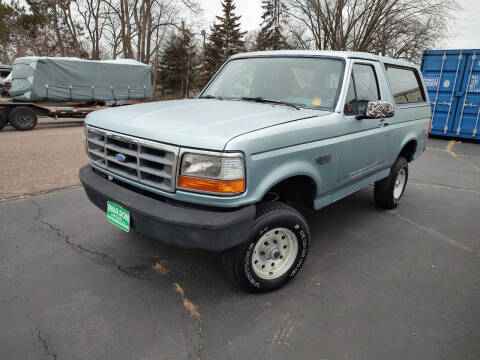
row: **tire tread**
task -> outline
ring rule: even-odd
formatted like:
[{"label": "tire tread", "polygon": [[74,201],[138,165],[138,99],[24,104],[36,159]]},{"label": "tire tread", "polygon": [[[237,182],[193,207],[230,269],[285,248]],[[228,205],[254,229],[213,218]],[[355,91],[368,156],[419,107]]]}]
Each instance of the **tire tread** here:
[{"label": "tire tread", "polygon": [[[395,201],[393,197],[393,191],[398,171],[406,164],[408,165],[408,161],[403,157],[399,156],[394,164],[391,169],[389,176],[381,180],[376,182],[374,188],[374,199],[377,206],[387,209],[394,209],[399,205],[399,201]],[[408,185],[405,183],[405,187]]]},{"label": "tire tread", "polygon": [[[23,131],[33,129],[37,124],[37,114],[30,108],[26,106],[18,106],[11,110],[9,114],[9,120],[11,125],[17,130]],[[32,124],[26,127],[17,123],[16,117],[18,112],[23,111],[21,110],[29,112],[34,118]]]},{"label": "tire tread", "polygon": [[[244,281],[238,275],[243,271],[242,267],[243,255],[242,251],[237,251],[245,244],[242,244],[237,247],[230,249],[224,252],[222,258],[222,266],[228,278],[245,290],[251,292],[258,292],[265,291],[267,290],[253,288],[250,283]],[[281,202],[264,202],[257,204],[257,209],[255,217],[255,222],[264,221],[268,221],[269,217],[274,216],[280,211],[286,211],[292,213],[300,218],[306,226],[307,234],[307,238],[310,239],[310,230],[306,220],[302,214],[291,206]]]}]

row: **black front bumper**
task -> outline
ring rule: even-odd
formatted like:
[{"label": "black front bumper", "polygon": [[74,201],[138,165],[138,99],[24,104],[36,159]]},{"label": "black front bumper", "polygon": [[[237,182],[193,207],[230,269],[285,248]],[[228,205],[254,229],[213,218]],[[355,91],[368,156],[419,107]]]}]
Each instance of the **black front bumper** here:
[{"label": "black front bumper", "polygon": [[95,172],[89,164],[80,169],[79,176],[88,197],[95,205],[106,213],[107,201],[111,201],[120,205],[130,212],[130,226],[138,232],[163,242],[185,248],[197,248],[214,251],[220,251],[235,247],[246,240],[255,216],[255,206],[251,205],[235,210],[209,210],[180,206],[160,201],[138,193],[112,182]]}]

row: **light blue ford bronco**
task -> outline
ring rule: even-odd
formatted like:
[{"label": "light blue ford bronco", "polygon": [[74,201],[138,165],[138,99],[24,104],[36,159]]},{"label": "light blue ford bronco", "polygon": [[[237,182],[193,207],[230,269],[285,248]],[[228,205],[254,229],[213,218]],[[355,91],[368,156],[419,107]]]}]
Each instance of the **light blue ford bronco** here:
[{"label": "light blue ford bronco", "polygon": [[80,179],[90,200],[107,214],[107,219],[125,231],[133,230],[164,242],[186,248],[199,248],[214,251],[224,251],[224,265],[227,272],[243,289],[255,292],[273,290],[283,285],[296,275],[307,257],[311,235],[308,224],[299,211],[306,206],[318,210],[374,182],[374,199],[379,208],[392,209],[399,205],[408,180],[408,164],[425,151],[429,129],[430,107],[418,65],[365,53],[318,51],[276,51],[239,54],[229,59],[196,99],[147,103],[93,112],[85,120],[86,147],[90,164],[80,169]]}]

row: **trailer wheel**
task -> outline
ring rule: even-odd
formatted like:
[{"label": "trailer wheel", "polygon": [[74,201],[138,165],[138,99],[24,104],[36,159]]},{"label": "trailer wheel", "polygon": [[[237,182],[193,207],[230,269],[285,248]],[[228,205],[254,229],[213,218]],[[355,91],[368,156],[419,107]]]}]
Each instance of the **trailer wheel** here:
[{"label": "trailer wheel", "polygon": [[0,132],[6,124],[7,120],[6,121],[6,116],[4,112],[0,111]]},{"label": "trailer wheel", "polygon": [[10,111],[9,120],[12,126],[17,130],[29,130],[35,127],[37,123],[37,114],[33,110],[28,107],[24,106],[19,106]]}]

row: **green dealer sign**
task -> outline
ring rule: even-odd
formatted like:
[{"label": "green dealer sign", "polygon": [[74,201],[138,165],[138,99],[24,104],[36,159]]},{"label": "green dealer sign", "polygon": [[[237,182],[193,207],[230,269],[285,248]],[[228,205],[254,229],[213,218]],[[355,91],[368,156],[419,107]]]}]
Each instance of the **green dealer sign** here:
[{"label": "green dealer sign", "polygon": [[107,220],[121,229],[129,233],[130,225],[130,215],[128,211],[120,206],[112,202],[108,201],[107,204]]}]

